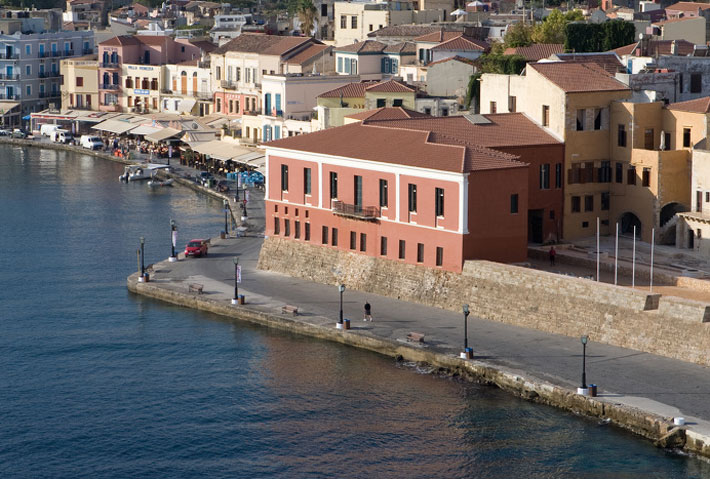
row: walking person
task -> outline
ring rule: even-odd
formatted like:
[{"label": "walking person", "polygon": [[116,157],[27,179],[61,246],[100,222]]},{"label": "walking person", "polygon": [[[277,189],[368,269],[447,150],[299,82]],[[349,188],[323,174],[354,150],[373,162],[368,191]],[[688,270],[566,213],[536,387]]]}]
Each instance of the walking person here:
[{"label": "walking person", "polygon": [[364,317],[363,321],[372,321],[371,308],[371,306],[367,300],[364,306]]},{"label": "walking person", "polygon": [[550,249],[549,252],[549,256],[550,264],[551,266],[555,266],[555,262],[556,252],[553,245]]}]

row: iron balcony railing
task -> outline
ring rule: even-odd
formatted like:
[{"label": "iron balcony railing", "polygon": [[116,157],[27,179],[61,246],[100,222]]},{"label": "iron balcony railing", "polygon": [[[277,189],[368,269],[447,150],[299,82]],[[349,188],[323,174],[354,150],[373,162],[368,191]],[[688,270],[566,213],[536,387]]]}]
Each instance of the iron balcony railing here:
[{"label": "iron balcony railing", "polygon": [[38,77],[41,78],[46,78],[57,77],[61,76],[59,71],[44,71],[38,73]]},{"label": "iron balcony railing", "polygon": [[19,59],[19,53],[13,53],[8,55],[6,51],[0,51],[0,59]]},{"label": "iron balcony railing", "polygon": [[364,206],[352,204],[348,204],[341,201],[333,201],[332,206],[332,210],[334,214],[360,219],[371,220],[378,218],[380,215],[379,207],[371,206]]},{"label": "iron balcony railing", "polygon": [[20,95],[18,94],[14,94],[0,93],[0,100],[20,100]]},{"label": "iron balcony railing", "polygon": [[20,79],[20,75],[18,74],[8,74],[0,73],[0,80],[18,80]]},{"label": "iron balcony railing", "polygon": [[56,97],[60,96],[60,92],[58,91],[52,91],[48,92],[39,92],[39,98],[47,98]]},{"label": "iron balcony railing", "polygon": [[117,90],[119,89],[119,85],[117,84],[100,84],[99,87],[99,89],[104,90]]},{"label": "iron balcony railing", "polygon": [[115,62],[102,62],[98,65],[102,68],[119,68],[119,63]]}]

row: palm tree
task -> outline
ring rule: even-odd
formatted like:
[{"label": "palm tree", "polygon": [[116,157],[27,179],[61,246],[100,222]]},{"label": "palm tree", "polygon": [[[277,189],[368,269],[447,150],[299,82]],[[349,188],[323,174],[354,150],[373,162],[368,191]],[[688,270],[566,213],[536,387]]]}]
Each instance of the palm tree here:
[{"label": "palm tree", "polygon": [[297,14],[301,24],[301,30],[305,36],[311,36],[314,29],[314,25],[317,20],[317,14],[318,12],[312,0],[299,0],[297,10]]}]

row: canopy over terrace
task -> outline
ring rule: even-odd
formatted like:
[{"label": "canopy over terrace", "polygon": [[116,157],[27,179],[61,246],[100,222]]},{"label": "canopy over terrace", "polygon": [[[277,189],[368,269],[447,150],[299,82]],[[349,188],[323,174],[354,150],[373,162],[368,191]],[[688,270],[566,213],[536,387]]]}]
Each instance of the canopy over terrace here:
[{"label": "canopy over terrace", "polygon": [[226,161],[251,152],[251,150],[237,146],[236,144],[220,140],[214,140],[210,141],[197,143],[192,146],[192,149],[197,152],[219,160]]},{"label": "canopy over terrace", "polygon": [[92,129],[103,131],[110,133],[118,134],[122,134],[137,127],[138,126],[135,121],[131,121],[127,119],[109,119],[98,124],[92,127]]},{"label": "canopy over terrace", "polygon": [[154,143],[156,143],[181,135],[183,131],[173,128],[167,127],[155,132],[145,135],[145,139]]}]

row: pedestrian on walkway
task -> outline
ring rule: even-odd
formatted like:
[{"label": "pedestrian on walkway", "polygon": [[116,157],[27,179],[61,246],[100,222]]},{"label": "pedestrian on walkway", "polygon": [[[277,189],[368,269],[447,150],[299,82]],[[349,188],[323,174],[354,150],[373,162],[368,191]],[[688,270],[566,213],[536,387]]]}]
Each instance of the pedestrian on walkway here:
[{"label": "pedestrian on walkway", "polygon": [[549,253],[550,264],[551,266],[555,266],[555,262],[556,252],[554,248],[554,246],[551,246]]},{"label": "pedestrian on walkway", "polygon": [[364,321],[372,321],[371,308],[371,306],[367,300],[364,306]]}]

